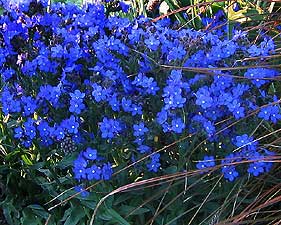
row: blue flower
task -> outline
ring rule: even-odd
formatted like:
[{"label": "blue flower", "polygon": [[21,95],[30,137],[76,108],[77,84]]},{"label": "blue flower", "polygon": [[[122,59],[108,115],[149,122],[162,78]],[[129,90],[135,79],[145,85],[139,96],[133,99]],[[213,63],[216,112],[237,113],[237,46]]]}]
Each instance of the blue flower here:
[{"label": "blue flower", "polygon": [[97,157],[97,150],[95,149],[93,149],[89,147],[83,152],[83,156],[87,159],[91,160],[95,160]]},{"label": "blue flower", "polygon": [[131,113],[133,116],[138,115],[142,115],[142,107],[135,104],[132,104],[131,107],[130,112],[131,110]]},{"label": "blue flower", "polygon": [[102,172],[101,174],[103,179],[105,180],[109,180],[111,177],[113,172],[112,167],[110,163],[105,163],[107,164],[104,164],[102,168]]},{"label": "blue flower", "polygon": [[16,127],[14,130],[14,137],[18,139],[21,139],[19,138],[23,137],[23,129],[20,127]]},{"label": "blue flower", "polygon": [[207,120],[209,121],[205,121],[203,124],[203,126],[205,130],[209,136],[213,136],[214,135],[216,130],[214,125],[211,121]]},{"label": "blue flower", "polygon": [[53,136],[54,134],[54,136],[57,140],[61,140],[65,137],[65,133],[64,129],[60,126],[56,126],[53,131],[52,134]]},{"label": "blue flower", "polygon": [[218,76],[214,76],[214,80],[213,85],[215,85],[218,90],[225,90],[227,88],[231,87],[233,84],[233,79],[231,77],[227,77],[222,75],[216,75]]},{"label": "blue flower", "polygon": [[270,51],[273,51],[275,47],[274,44],[273,40],[271,39],[268,40],[266,37],[260,44],[260,46],[254,45],[250,46],[247,50],[251,57],[252,56],[265,56],[269,55]]},{"label": "blue flower", "polygon": [[50,146],[54,143],[52,139],[49,137],[45,138],[40,140],[40,145],[44,147],[49,147]]},{"label": "blue flower", "polygon": [[167,56],[167,60],[170,61],[175,60],[179,60],[183,59],[183,58],[186,54],[186,52],[183,46],[181,45],[180,45],[176,47],[172,47],[169,52]]},{"label": "blue flower", "polygon": [[231,182],[235,180],[235,178],[239,176],[239,174],[236,170],[235,166],[223,166],[222,168],[222,172],[224,176],[224,178],[230,181]]},{"label": "blue flower", "polygon": [[57,46],[51,47],[51,56],[55,58],[63,58],[67,53],[66,49],[60,45],[55,45]]},{"label": "blue flower", "polygon": [[138,124],[134,124],[133,127],[134,130],[133,135],[136,137],[143,136],[147,131],[148,133],[148,128],[146,128],[143,122],[142,122]]},{"label": "blue flower", "polygon": [[172,130],[171,126],[166,122],[162,124],[162,128],[163,132],[168,133],[166,132],[171,132]]},{"label": "blue flower", "polygon": [[239,107],[235,109],[232,111],[232,112],[235,118],[238,119],[245,117],[245,111],[244,113],[245,109],[244,107]]},{"label": "blue flower", "polygon": [[235,180],[235,178],[239,176],[239,174],[234,164],[236,162],[241,161],[241,157],[240,157],[239,153],[237,154],[229,154],[229,155],[225,157],[225,159],[221,161],[222,167],[221,171],[225,179],[229,180],[231,182]]},{"label": "blue flower", "polygon": [[[273,165],[273,162],[272,162],[264,161],[264,166],[265,172],[269,172]],[[267,150],[268,149],[263,149],[265,153],[265,155],[264,159],[266,160],[266,156],[267,156],[269,157],[269,161],[270,161],[270,157],[274,156],[275,155],[276,155],[275,153]]]},{"label": "blue flower", "polygon": [[172,129],[171,127],[172,131],[174,131],[176,133],[180,133],[178,134],[182,133],[185,127],[185,125],[182,120],[181,118],[176,118],[172,120]]},{"label": "blue flower", "polygon": [[256,85],[258,88],[265,84],[269,82],[269,80],[262,79],[265,78],[272,78],[276,76],[278,74],[276,70],[264,68],[251,68],[247,70],[244,75],[245,77],[250,79],[252,83]]},{"label": "blue flower", "polygon": [[[234,164],[239,161],[235,156],[239,156],[241,160],[251,160],[259,154],[264,157],[268,155],[254,139],[243,133],[243,127],[229,127],[230,120],[226,123],[220,123],[227,118],[238,120],[253,110],[259,110],[257,124],[260,119],[276,123],[281,119],[280,106],[269,100],[272,90],[265,86],[276,79],[280,71],[268,68],[250,68],[264,61],[265,56],[274,53],[275,45],[272,38],[265,35],[263,40],[250,44],[246,32],[242,32],[235,26],[232,39],[227,38],[226,15],[220,9],[213,18],[201,18],[209,32],[186,29],[175,30],[171,19],[162,20],[156,23],[151,23],[148,18],[141,17],[133,21],[126,18],[107,16],[105,7],[100,5],[90,5],[85,11],[75,6],[58,4],[52,6],[51,12],[38,13],[28,12],[28,8],[11,9],[7,15],[0,16],[1,32],[0,64],[2,79],[5,84],[1,93],[1,109],[6,118],[19,123],[13,130],[15,145],[39,148],[45,147],[52,148],[67,136],[79,146],[86,146],[92,139],[96,142],[117,148],[124,145],[124,141],[133,141],[132,145],[137,157],[142,154],[150,154],[153,149],[169,143],[177,136],[170,133],[181,134],[187,130],[191,133],[205,134],[210,142],[217,141],[227,145],[228,152],[232,151],[232,147],[239,148],[237,153],[227,156],[222,165],[222,173],[227,180],[232,181],[238,176],[238,168]],[[108,180],[113,175],[112,166],[104,160],[111,155],[98,156],[97,150],[92,148],[84,148],[73,163],[73,176],[78,180]],[[248,172],[254,176],[269,171],[273,164],[262,158],[249,165]],[[197,72],[177,69],[157,70],[151,59],[156,58],[162,64],[177,65],[198,68]],[[160,170],[160,154],[152,154],[145,166],[150,171],[155,172]],[[206,156],[196,164],[197,168],[210,168],[215,166],[214,157]],[[235,62],[249,69],[221,71],[217,68],[235,66]],[[242,62],[234,61],[240,57],[258,56],[257,62]],[[127,11],[129,7],[121,1],[118,8]],[[28,43],[20,47],[16,46],[17,38],[23,39],[21,44]],[[237,12],[239,4],[234,1],[233,10]],[[241,72],[245,79],[235,79]],[[168,156],[163,161],[166,165],[170,164]],[[206,73],[201,68],[207,68],[211,74]],[[216,129],[223,129],[215,137]],[[221,157],[222,151],[217,151],[217,157]],[[163,136],[159,141],[152,137]],[[258,108],[262,104],[268,104],[264,107]],[[194,46],[190,52],[188,46]],[[216,25],[221,29],[213,29]],[[234,145],[229,147],[229,141]]]},{"label": "blue flower", "polygon": [[200,170],[200,169],[204,169],[212,167],[216,166],[215,165],[215,161],[214,156],[204,156],[204,159],[200,161],[196,164],[196,168]]},{"label": "blue flower", "polygon": [[110,97],[109,101],[109,105],[110,105],[113,111],[118,112],[120,111],[120,102],[117,98],[117,96],[115,93],[114,95]]},{"label": "blue flower", "polygon": [[162,165],[159,163],[160,159],[160,155],[161,154],[158,153],[154,154],[150,157],[151,159],[150,163],[147,164],[147,167],[149,171],[153,172],[157,172],[159,168]]},{"label": "blue flower", "polygon": [[38,130],[41,137],[44,138],[48,137],[50,133],[51,128],[48,123],[49,122],[47,122],[43,120],[42,120],[38,126],[37,127]]},{"label": "blue flower", "polygon": [[95,165],[91,166],[91,167],[86,169],[87,179],[90,180],[94,180],[92,179],[99,180],[100,180],[102,171],[101,172],[101,168]]},{"label": "blue flower", "polygon": [[83,197],[85,197],[89,196],[89,192],[85,190],[82,186],[78,185],[80,186],[75,186],[74,189],[76,192],[82,192],[79,194]]},{"label": "blue flower", "polygon": [[40,98],[43,98],[47,100],[55,107],[57,107],[58,102],[60,97],[62,93],[62,92],[59,86],[55,86],[53,87],[49,85],[42,85],[41,87],[40,85],[40,90],[37,96]]},{"label": "blue flower", "polygon": [[111,139],[112,138],[121,131],[121,127],[119,121],[111,119],[109,119],[106,117],[104,117],[102,122],[100,124],[100,130],[102,133],[102,138],[107,138]]},{"label": "blue flower", "polygon": [[69,111],[77,114],[78,116],[81,112],[81,111],[85,109],[85,106],[83,102],[83,98],[85,97],[85,93],[81,93],[79,90],[75,90],[75,92],[74,93],[70,93],[71,98],[70,102],[70,106]]},{"label": "blue flower", "polygon": [[72,100],[76,100],[83,99],[85,97],[85,93],[83,93],[79,90],[75,90],[74,93],[70,93],[69,95],[70,95]]},{"label": "blue flower", "polygon": [[22,143],[22,145],[26,148],[30,148],[32,144],[32,140],[28,139],[27,140],[23,140]]},{"label": "blue flower", "polygon": [[261,108],[260,113],[259,111],[258,117],[263,119],[265,120],[269,120],[271,115],[271,106],[267,107],[265,107]]},{"label": "blue flower", "polygon": [[86,160],[83,158],[81,154],[80,154],[76,160],[75,159],[73,163],[74,167],[73,168],[74,178],[78,180],[85,179],[86,179],[87,175],[86,172],[87,171],[86,168],[88,164]]},{"label": "blue flower", "polygon": [[223,41],[222,54],[223,52],[222,56],[223,54],[223,58],[227,58],[235,54],[235,53],[238,48],[238,44],[233,41],[232,41],[226,40],[228,41]]},{"label": "blue flower", "polygon": [[168,117],[168,114],[166,110],[162,109],[158,114],[157,112],[157,122],[160,124],[162,124],[166,122]]},{"label": "blue flower", "polygon": [[125,112],[130,112],[131,110],[132,105],[132,101],[129,99],[127,100],[124,96],[121,101],[122,107]]},{"label": "blue flower", "polygon": [[86,179],[86,169],[83,167],[74,167],[73,170],[74,174],[74,178],[78,180],[85,179]]},{"label": "blue flower", "polygon": [[261,108],[260,113],[259,111],[258,117],[268,121],[270,120],[271,121],[274,123],[276,123],[279,119],[280,121],[281,117],[280,110],[278,106],[274,105],[275,106],[269,106]]},{"label": "blue flower", "polygon": [[85,109],[85,104],[84,106],[83,100],[79,100],[81,99],[77,100],[70,100],[70,103],[69,112],[76,113],[78,116],[81,112],[81,111]]},{"label": "blue flower", "polygon": [[79,124],[76,120],[76,117],[73,115],[71,115],[69,119],[66,119],[62,121],[61,126],[67,130],[69,134],[77,134],[78,132]]},{"label": "blue flower", "polygon": [[153,51],[156,51],[157,50],[159,45],[160,45],[160,41],[153,36],[150,36],[147,40],[146,38],[144,42],[148,48]]},{"label": "blue flower", "polygon": [[164,109],[170,109],[181,108],[183,107],[185,102],[186,102],[186,98],[184,96],[183,98],[184,90],[189,91],[189,84],[181,81],[182,77],[182,74],[180,70],[172,70],[170,75],[167,81],[167,85],[168,86],[164,87],[162,96],[164,97],[165,106]]},{"label": "blue flower", "polygon": [[213,19],[208,17],[203,17],[202,16],[201,21],[204,27],[212,23]]},{"label": "blue flower", "polygon": [[196,93],[196,98],[197,96],[196,103],[196,104],[201,106],[204,109],[206,109],[212,106],[213,106],[213,99],[210,95],[210,92],[207,87],[203,87],[199,89]]},{"label": "blue flower", "polygon": [[36,102],[32,97],[28,96],[29,97],[23,96],[21,99],[24,109],[24,115],[29,116],[34,113],[37,108],[37,106]]},{"label": "blue flower", "polygon": [[34,120],[30,118],[27,118],[29,119],[25,122],[24,123],[25,135],[31,139],[34,139],[36,135],[36,129],[34,125]]},{"label": "blue flower", "polygon": [[252,174],[254,176],[258,176],[263,173],[265,172],[264,169],[264,162],[253,162],[252,164],[251,162],[247,170],[249,174]]},{"label": "blue flower", "polygon": [[3,73],[2,71],[2,75],[4,79],[4,81],[5,81],[9,80],[11,77],[12,79],[12,77],[15,73],[16,72],[12,69],[6,69],[6,71],[5,69]]},{"label": "blue flower", "polygon": [[150,147],[146,145],[141,144],[141,145],[138,146],[137,150],[142,154],[149,153],[151,151],[151,147]]},{"label": "blue flower", "polygon": [[78,159],[74,160],[73,165],[74,163],[74,167],[81,167],[86,168],[88,165],[88,163],[82,155],[81,153],[77,158]]},{"label": "blue flower", "polygon": [[258,142],[256,141],[254,141],[253,137],[250,137],[246,134],[244,134],[240,136],[236,136],[234,143],[237,147],[246,147],[251,150],[251,149],[254,150],[256,149]]},{"label": "blue flower", "polygon": [[17,113],[21,112],[21,105],[20,101],[16,100],[13,99],[13,96],[8,96],[10,97],[4,96],[2,94],[2,110],[6,116],[7,115],[10,113]]},{"label": "blue flower", "polygon": [[138,137],[134,140],[134,144],[135,143],[139,145],[141,145],[143,143],[144,139],[145,138],[140,136]]},{"label": "blue flower", "polygon": [[129,5],[124,2],[120,2],[119,4],[123,12],[126,13],[129,11],[130,5]]},{"label": "blue flower", "polygon": [[106,99],[106,93],[102,87],[102,86],[99,85],[95,83],[93,85],[92,83],[93,92],[92,90],[92,95],[94,98],[96,102],[98,102],[102,101]]},{"label": "blue flower", "polygon": [[143,73],[139,73],[138,76],[137,75],[132,83],[138,87],[142,87],[144,92],[144,94],[150,94],[155,95],[159,88],[157,85],[156,81],[154,81],[154,78],[145,76]]},{"label": "blue flower", "polygon": [[160,159],[160,153],[156,153],[151,155],[151,160],[154,161],[159,161]]}]

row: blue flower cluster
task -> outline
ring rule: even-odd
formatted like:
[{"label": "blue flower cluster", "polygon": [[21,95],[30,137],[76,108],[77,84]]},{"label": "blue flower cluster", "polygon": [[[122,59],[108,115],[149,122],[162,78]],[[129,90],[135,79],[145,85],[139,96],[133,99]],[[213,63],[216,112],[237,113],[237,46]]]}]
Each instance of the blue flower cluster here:
[{"label": "blue flower cluster", "polygon": [[[259,143],[252,137],[245,134],[234,137],[233,146],[241,150],[234,152],[225,157],[221,162],[221,171],[225,179],[232,182],[239,176],[239,172],[236,167],[241,167],[240,170],[243,170],[244,164],[246,164],[242,162],[249,162],[248,164],[247,171],[249,175],[258,176],[263,173],[269,171],[274,164],[270,160],[266,161],[266,156],[273,156],[276,154],[263,148],[259,149]],[[205,156],[203,160],[199,161],[195,166],[199,169],[204,169],[205,173],[207,168],[211,169],[215,167],[216,164],[214,160],[214,156]]]},{"label": "blue flower cluster", "polygon": [[248,134],[244,134],[240,136],[236,136],[234,142],[234,146],[240,148],[240,151],[231,154],[226,157],[222,162],[222,173],[227,180],[232,181],[239,176],[239,172],[237,171],[236,167],[237,162],[248,161],[250,162],[248,166],[247,171],[250,175],[257,176],[261,174],[270,170],[273,164],[272,162],[266,162],[266,156],[274,156],[274,153],[262,148],[260,149],[258,148],[259,144],[253,137],[246,135]]},{"label": "blue flower cluster", "polygon": [[102,179],[106,180],[110,179],[111,176],[113,172],[110,163],[107,163],[101,164],[101,158],[97,156],[97,150],[89,147],[88,148],[80,153],[78,157],[74,162],[74,166],[73,170],[75,179],[79,180],[79,181],[83,179],[91,181],[92,180],[98,180]]},{"label": "blue flower cluster", "polygon": [[[36,10],[30,10],[28,4],[6,12],[0,18],[0,70],[2,83],[5,83],[0,98],[3,113],[9,121],[16,121],[13,134],[17,144],[22,148],[29,148],[33,147],[51,149],[67,137],[71,137],[81,151],[73,164],[73,175],[76,180],[109,180],[113,172],[111,162],[114,160],[118,166],[125,163],[122,159],[141,158],[145,154],[151,156],[144,167],[152,172],[162,171],[161,166],[170,163],[168,156],[162,161],[162,155],[154,151],[192,133],[196,133],[212,142],[230,144],[219,157],[226,157],[221,163],[222,173],[227,180],[232,181],[240,174],[232,163],[241,160],[257,160],[249,165],[247,172],[255,176],[268,171],[272,165],[264,161],[265,157],[274,153],[260,147],[257,141],[241,132],[237,127],[227,127],[233,122],[244,118],[254,110],[258,110],[258,117],[252,123],[258,123],[265,120],[276,124],[281,118],[280,107],[272,93],[267,93],[270,79],[276,77],[279,72],[275,69],[255,68],[265,60],[261,57],[255,61],[242,62],[240,58],[255,56],[267,56],[274,53],[274,41],[266,37],[252,46],[244,32],[235,31],[232,38],[227,38],[222,29],[219,33],[204,32],[187,29],[175,30],[168,18],[155,23],[141,17],[134,20],[106,15],[104,5],[91,5],[85,10],[72,5],[52,4],[49,13],[41,2],[33,1],[37,5]],[[215,157],[206,156],[195,167],[203,169],[215,166]],[[236,70],[219,68],[232,68],[236,66],[242,68]],[[116,154],[125,154],[118,161]],[[225,131],[218,134],[221,129]]]}]

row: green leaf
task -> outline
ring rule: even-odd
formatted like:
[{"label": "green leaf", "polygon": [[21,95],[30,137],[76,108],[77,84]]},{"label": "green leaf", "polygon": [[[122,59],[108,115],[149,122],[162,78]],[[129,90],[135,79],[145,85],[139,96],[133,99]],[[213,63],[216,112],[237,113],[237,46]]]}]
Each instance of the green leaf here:
[{"label": "green leaf", "polygon": [[57,164],[57,166],[55,167],[62,169],[64,169],[72,165],[73,161],[76,159],[77,155],[78,154],[71,154],[66,156]]},{"label": "green leaf", "polygon": [[60,221],[62,222],[66,220],[70,215],[72,210],[72,208],[68,208],[64,213],[63,217]]},{"label": "green leaf", "polygon": [[5,156],[5,161],[11,161],[12,158],[18,154],[20,154],[21,153],[19,149],[17,149],[9,153]]},{"label": "green leaf", "polygon": [[[173,3],[171,1],[167,0],[165,0],[165,1],[171,10],[172,11],[176,10],[178,8],[176,7],[175,7]],[[184,23],[185,23],[185,21],[183,17],[182,17],[180,13],[176,13],[175,16],[179,22]]]},{"label": "green leaf", "polygon": [[21,156],[22,160],[24,161],[26,165],[31,165],[29,166],[33,165],[32,161],[30,160],[26,154],[22,155]]},{"label": "green leaf", "polygon": [[16,120],[12,120],[12,121],[7,122],[7,128],[9,129],[19,126],[20,122]]},{"label": "green leaf", "polygon": [[131,196],[129,195],[119,195],[121,196],[117,197],[113,204],[114,205],[116,206],[123,202],[124,202],[131,198]]},{"label": "green leaf", "polygon": [[92,201],[85,200],[81,200],[81,204],[82,204],[87,207],[93,210],[95,209],[97,204],[95,203],[97,202],[90,200]]},{"label": "green leaf", "polygon": [[25,210],[24,208],[22,219],[21,217],[22,225],[41,225],[42,223],[37,215],[34,215],[34,214],[31,209],[26,208]]},{"label": "green leaf", "polygon": [[220,204],[216,202],[207,202],[205,205],[204,210],[208,212],[213,212],[217,210],[220,206]]},{"label": "green leaf", "polygon": [[5,200],[5,202],[2,202],[1,205],[0,205],[3,211],[3,213],[6,219],[9,224],[14,224],[14,222],[13,218],[19,218],[20,215],[18,211],[14,206],[11,199],[10,202],[6,202],[10,200]]},{"label": "green leaf", "polygon": [[107,209],[107,213],[111,216],[113,217],[111,218],[115,220],[116,223],[117,221],[119,225],[130,225],[130,223],[124,219],[124,218],[113,209]]},{"label": "green leaf", "polygon": [[165,172],[167,174],[172,174],[177,172],[177,166],[171,166],[167,168],[166,167]]},{"label": "green leaf", "polygon": [[69,217],[67,219],[64,224],[65,225],[74,225],[78,224],[79,221],[84,217],[85,217],[85,213],[83,209],[84,208],[78,205],[75,205],[75,207],[72,207],[70,213]]},{"label": "green leaf", "polygon": [[112,219],[112,216],[106,212],[102,213],[101,212],[98,216],[101,220],[106,221],[108,221]]},{"label": "green leaf", "polygon": [[35,214],[41,218],[47,219],[49,215],[49,214],[43,207],[39,205],[33,204],[34,205],[30,205],[26,208],[30,208],[34,213]]},{"label": "green leaf", "polygon": [[39,162],[35,164],[30,167],[30,169],[35,169],[33,170],[40,169],[45,166],[45,162]]},{"label": "green leaf", "polygon": [[[123,215],[128,215],[130,212],[130,215],[138,215],[143,214],[147,212],[150,212],[150,210],[146,208],[139,208],[132,206],[124,205],[123,204],[121,208],[120,206],[120,213],[125,214]],[[132,212],[134,213],[131,213]]]},{"label": "green leaf", "polygon": [[38,171],[42,173],[48,177],[52,177],[52,174],[49,169],[45,169],[41,168],[43,169],[37,169]]}]

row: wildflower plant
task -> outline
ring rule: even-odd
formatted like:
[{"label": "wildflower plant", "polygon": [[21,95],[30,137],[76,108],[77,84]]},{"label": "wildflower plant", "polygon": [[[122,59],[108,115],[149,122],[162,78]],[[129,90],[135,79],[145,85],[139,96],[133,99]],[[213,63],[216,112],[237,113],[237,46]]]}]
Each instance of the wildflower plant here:
[{"label": "wildflower plant", "polygon": [[[90,5],[83,9],[73,5],[53,4],[48,11],[45,2],[33,1],[17,8],[6,11],[0,18],[0,55],[2,128],[5,133],[5,153],[3,163],[11,170],[20,167],[27,173],[48,173],[57,185],[44,186],[48,178],[37,181],[42,189],[41,194],[48,190],[49,196],[43,198],[49,200],[68,188],[74,187],[82,195],[78,198],[89,199],[94,202],[99,201],[99,194],[84,189],[96,182],[103,183],[103,187],[99,187],[98,192],[110,192],[112,189],[135,181],[169,173],[200,170],[201,177],[222,176],[226,185],[248,176],[257,177],[270,171],[274,163],[265,159],[277,154],[274,148],[265,148],[256,128],[262,125],[278,126],[281,117],[279,101],[280,92],[274,90],[281,72],[274,66],[278,61],[269,64],[268,58],[275,53],[276,46],[273,39],[265,34],[253,45],[246,33],[234,29],[231,37],[222,29],[208,32],[189,29],[175,29],[169,19],[164,19],[154,23],[142,16],[133,20],[116,16],[108,16],[103,5]],[[125,221],[116,211],[106,212],[113,221]],[[69,224],[78,224],[70,221],[74,217],[64,214]],[[88,221],[89,217],[86,212],[80,219]],[[85,200],[83,207],[94,208]],[[97,220],[106,221],[106,216],[102,215]],[[245,60],[254,56],[256,60]],[[76,211],[82,210],[80,205]]]}]

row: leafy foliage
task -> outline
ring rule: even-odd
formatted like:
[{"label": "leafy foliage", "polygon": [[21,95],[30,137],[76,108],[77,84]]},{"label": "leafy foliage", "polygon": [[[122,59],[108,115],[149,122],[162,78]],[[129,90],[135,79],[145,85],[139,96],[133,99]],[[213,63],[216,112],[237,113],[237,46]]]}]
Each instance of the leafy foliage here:
[{"label": "leafy foliage", "polygon": [[[182,27],[172,18],[150,20],[143,17],[129,19],[124,16],[129,8],[120,3],[115,7],[111,1],[105,1],[103,5],[89,5],[83,9],[73,5],[53,4],[49,7],[45,2],[34,1],[7,9],[0,18],[1,128],[1,187],[3,191],[0,204],[8,224],[199,224],[230,223],[254,218],[251,213],[263,209],[274,214],[278,199],[274,194],[279,185],[278,168],[279,157],[278,146],[281,116],[279,103],[280,51],[277,37],[273,38],[266,32],[260,32],[253,42],[251,33],[241,30],[238,18],[231,16],[241,9],[232,7],[232,13],[220,10],[227,8],[224,2],[218,2],[200,16],[200,23],[194,22],[196,28],[205,27],[202,31]],[[189,2],[167,2],[170,8],[175,9],[193,3]],[[185,15],[178,13],[175,18],[184,23]],[[248,3],[241,3],[238,7],[245,8]],[[257,199],[257,193],[262,193],[263,199]]]}]

